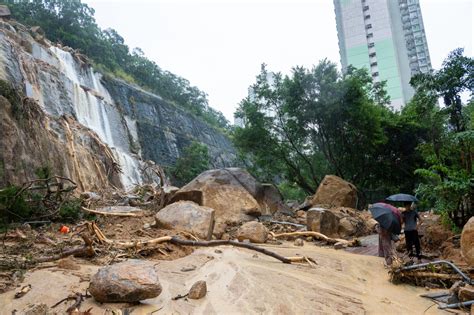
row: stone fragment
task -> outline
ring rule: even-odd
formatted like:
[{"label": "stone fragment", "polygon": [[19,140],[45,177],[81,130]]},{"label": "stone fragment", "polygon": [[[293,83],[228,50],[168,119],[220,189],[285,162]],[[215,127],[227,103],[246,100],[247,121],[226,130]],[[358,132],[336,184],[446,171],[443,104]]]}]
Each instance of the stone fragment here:
[{"label": "stone fragment", "polygon": [[334,213],[327,209],[321,208],[312,208],[307,211],[307,227],[308,231],[314,231],[319,232],[329,237],[337,237],[339,220],[337,216]]},{"label": "stone fragment", "polygon": [[332,175],[326,175],[317,190],[311,201],[312,206],[320,205],[324,205],[330,207],[344,207],[357,208],[357,191],[356,187],[352,184],[336,176]]},{"label": "stone fragment", "polygon": [[458,296],[460,301],[464,302],[465,301],[470,301],[474,300],[474,287],[472,286],[467,286],[459,288]]},{"label": "stone fragment", "polygon": [[103,303],[106,302],[123,302],[132,303],[158,296],[163,291],[153,264],[138,260],[128,260],[128,261],[100,268],[98,272],[92,277],[89,288],[89,291],[96,301]]},{"label": "stone fragment", "polygon": [[218,239],[225,231],[225,224],[229,223],[232,224],[250,221],[263,214],[271,214],[280,208],[287,208],[281,200],[281,196],[276,187],[269,185],[262,185],[245,170],[240,168],[226,168],[222,169],[209,170],[202,173],[174,194],[171,201],[174,202],[182,200],[193,201],[203,206],[209,207],[215,210],[215,215],[216,225],[214,231]]},{"label": "stone fragment", "polygon": [[338,242],[334,244],[334,249],[338,250],[347,247],[347,245],[342,242]]},{"label": "stone fragment", "polygon": [[8,18],[12,15],[11,14],[9,7],[5,5],[0,5],[0,18]]},{"label": "stone fragment", "polygon": [[461,236],[461,251],[464,258],[470,267],[474,267],[474,217],[471,217],[465,225],[464,225]]},{"label": "stone fragment", "polygon": [[303,239],[299,238],[298,238],[294,241],[294,245],[297,246],[304,246],[304,242]]},{"label": "stone fragment", "polygon": [[260,222],[253,221],[245,223],[238,229],[237,233],[237,237],[239,241],[243,241],[248,239],[251,243],[265,243],[267,239],[268,235],[268,229]]},{"label": "stone fragment", "polygon": [[194,202],[186,201],[181,201],[169,205],[159,211],[155,216],[156,226],[171,229],[186,231],[200,238],[208,240],[211,239],[214,226],[214,210],[210,208],[200,206]]},{"label": "stone fragment", "polygon": [[190,290],[188,294],[188,298],[193,299],[200,299],[204,297],[206,295],[207,291],[207,286],[206,282],[201,280],[194,283]]}]

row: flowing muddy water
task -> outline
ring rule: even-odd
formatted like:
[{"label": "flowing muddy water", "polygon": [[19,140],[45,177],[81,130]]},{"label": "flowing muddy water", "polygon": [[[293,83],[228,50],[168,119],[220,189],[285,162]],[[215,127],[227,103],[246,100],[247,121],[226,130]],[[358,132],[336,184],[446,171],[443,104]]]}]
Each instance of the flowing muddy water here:
[{"label": "flowing muddy water", "polygon": [[[315,268],[305,265],[287,265],[267,256],[247,250],[229,247],[209,248],[196,250],[193,254],[173,261],[155,261],[163,291],[159,297],[143,301],[140,305],[114,304],[98,304],[90,297],[80,308],[84,311],[93,306],[92,314],[105,314],[107,310],[128,309],[133,314],[237,314],[446,314],[436,308],[430,300],[418,296],[423,293],[427,293],[426,289],[405,285],[394,285],[389,282],[388,275],[381,258],[354,254],[307,244],[303,247],[296,247],[287,242],[282,246],[264,246],[286,256],[307,255],[317,262]],[[32,303],[46,303],[49,307],[73,292],[84,292],[88,286],[88,280],[99,267],[87,264],[85,260],[80,270],[70,270],[55,268],[42,269],[27,273],[22,285],[31,284],[33,289],[21,299],[13,299],[15,290],[0,295],[1,314],[10,314],[15,309],[20,312]],[[186,294],[194,282],[200,280],[206,280],[208,291],[206,297],[200,300],[192,300],[182,299],[173,301],[171,297]],[[196,270],[184,272],[180,269],[196,265]],[[59,313],[63,312],[68,306],[61,306],[56,309]]]}]

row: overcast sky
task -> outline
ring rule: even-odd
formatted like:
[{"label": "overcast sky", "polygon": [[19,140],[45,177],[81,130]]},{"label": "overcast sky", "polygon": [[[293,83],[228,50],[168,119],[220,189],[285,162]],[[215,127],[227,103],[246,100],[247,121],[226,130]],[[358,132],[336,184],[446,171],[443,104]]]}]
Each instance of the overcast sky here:
[{"label": "overcast sky", "polygon": [[[216,0],[212,1],[188,0],[82,0],[94,8],[96,20],[101,28],[115,28],[130,48],[140,47],[149,59],[153,60],[161,67],[187,79],[195,86],[207,93],[211,106],[223,112],[229,121],[233,123],[233,112],[242,98],[246,97],[248,86],[254,83],[262,63],[266,63],[270,71],[288,73],[295,65],[312,66],[325,57],[340,64],[333,0]],[[439,68],[443,60],[452,49],[464,46],[466,55],[473,56],[474,5],[472,0],[420,0],[433,68]]]}]

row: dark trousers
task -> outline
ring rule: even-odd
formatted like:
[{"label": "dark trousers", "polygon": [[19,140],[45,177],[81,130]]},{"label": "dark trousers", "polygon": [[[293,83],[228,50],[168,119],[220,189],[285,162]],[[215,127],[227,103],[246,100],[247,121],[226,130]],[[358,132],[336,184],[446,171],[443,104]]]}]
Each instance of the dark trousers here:
[{"label": "dark trousers", "polygon": [[405,238],[407,250],[409,254],[413,254],[413,246],[415,246],[416,252],[416,256],[421,259],[421,251],[420,242],[417,229],[412,231],[405,231]]}]

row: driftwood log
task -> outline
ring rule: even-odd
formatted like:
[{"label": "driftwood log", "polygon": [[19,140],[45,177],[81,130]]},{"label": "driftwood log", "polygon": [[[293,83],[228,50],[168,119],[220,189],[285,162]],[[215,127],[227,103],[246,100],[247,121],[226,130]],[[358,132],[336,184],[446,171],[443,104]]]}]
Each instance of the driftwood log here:
[{"label": "driftwood log", "polygon": [[340,243],[345,245],[349,247],[359,246],[360,243],[359,240],[355,239],[349,241],[347,240],[335,238],[331,238],[321,233],[313,231],[302,231],[298,232],[295,232],[276,234],[272,232],[269,233],[276,239],[281,238],[296,237],[301,236],[308,237],[312,237],[316,239],[322,240],[328,243],[329,244],[333,244]]}]

